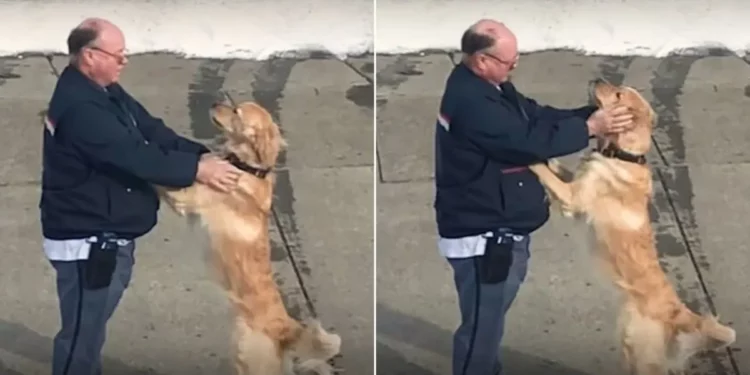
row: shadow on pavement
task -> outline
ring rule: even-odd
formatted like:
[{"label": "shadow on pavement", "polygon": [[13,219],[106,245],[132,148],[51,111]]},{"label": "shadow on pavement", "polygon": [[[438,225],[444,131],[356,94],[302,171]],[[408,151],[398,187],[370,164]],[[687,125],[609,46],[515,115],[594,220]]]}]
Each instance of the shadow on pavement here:
[{"label": "shadow on pavement", "polygon": [[7,375],[25,375],[21,373],[10,369],[6,367],[4,363],[0,359],[0,374]]},{"label": "shadow on pavement", "polygon": [[[453,333],[425,320],[396,311],[385,305],[377,304],[377,337],[386,337],[447,358],[451,356],[451,342]],[[541,375],[553,374],[558,375],[595,375],[569,368],[561,364],[548,359],[520,352],[507,348],[503,348],[502,353],[505,368],[504,372],[508,374]],[[377,342],[377,361],[378,375],[440,375],[411,361],[402,353],[389,347],[385,343]]]},{"label": "shadow on pavement", "polygon": [[[52,348],[52,338],[43,336],[21,324],[0,319],[0,349],[7,351],[39,363],[49,364],[51,362]],[[134,375],[139,374],[158,375],[162,375],[151,369],[142,369],[132,367],[118,360],[104,357],[103,360],[103,369],[107,374],[120,375]],[[6,368],[4,364],[0,361],[0,374],[17,375],[15,374],[22,374]]]}]

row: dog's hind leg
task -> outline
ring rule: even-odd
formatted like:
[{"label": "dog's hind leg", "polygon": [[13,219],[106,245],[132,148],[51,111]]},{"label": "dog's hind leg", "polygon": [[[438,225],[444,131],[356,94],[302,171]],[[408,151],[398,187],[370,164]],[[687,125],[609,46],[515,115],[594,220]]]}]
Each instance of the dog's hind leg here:
[{"label": "dog's hind leg", "polygon": [[641,314],[636,305],[631,300],[627,300],[622,307],[619,315],[617,324],[619,337],[622,347],[622,360],[630,375],[668,375],[667,344],[665,338],[666,332],[663,323]]},{"label": "dog's hind leg", "polygon": [[629,375],[637,375],[635,364],[635,354],[633,344],[628,332],[627,328],[630,322],[631,318],[629,306],[625,305],[622,308],[618,317],[617,324],[617,335],[620,342],[621,350],[621,364],[624,372]]},{"label": "dog's hind leg", "polygon": [[234,356],[234,364],[236,375],[283,375],[284,368],[281,349],[273,340],[261,331],[255,330],[250,327],[241,319],[237,319],[237,323],[235,327],[234,338],[235,351]]},{"label": "dog's hind leg", "polygon": [[630,336],[630,345],[633,349],[630,354],[631,356],[631,363],[633,363],[636,375],[668,375],[668,367],[663,326],[660,323],[644,317],[635,319],[627,329]]}]

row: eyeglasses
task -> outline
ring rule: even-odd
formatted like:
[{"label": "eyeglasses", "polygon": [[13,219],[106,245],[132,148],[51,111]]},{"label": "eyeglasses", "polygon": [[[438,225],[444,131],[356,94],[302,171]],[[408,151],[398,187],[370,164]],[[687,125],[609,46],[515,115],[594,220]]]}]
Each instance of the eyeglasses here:
[{"label": "eyeglasses", "polygon": [[514,59],[510,61],[504,60],[498,57],[488,53],[484,53],[482,54],[504,65],[508,65],[511,69],[516,67],[518,63],[520,55],[518,54],[516,55]]},{"label": "eyeglasses", "polygon": [[87,48],[89,48],[93,50],[95,50],[105,54],[113,58],[120,64],[124,63],[124,62],[127,58],[126,53],[128,52],[124,51],[121,53],[116,53],[110,52],[95,46],[91,46]]}]

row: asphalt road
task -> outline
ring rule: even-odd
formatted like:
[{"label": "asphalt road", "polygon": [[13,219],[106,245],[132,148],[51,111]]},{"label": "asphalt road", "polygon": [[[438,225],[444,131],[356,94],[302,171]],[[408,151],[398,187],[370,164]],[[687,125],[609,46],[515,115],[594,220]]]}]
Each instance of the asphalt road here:
[{"label": "asphalt road", "polygon": [[[652,214],[661,261],[681,296],[693,309],[716,312],[738,331],[737,343],[728,350],[704,355],[692,362],[691,374],[750,374],[750,359],[741,352],[749,346],[750,322],[746,291],[750,283],[747,224],[747,193],[750,189],[750,153],[746,152],[750,136],[750,60],[716,51],[704,56],[672,56],[665,58],[586,56],[567,51],[547,51],[524,55],[512,79],[521,91],[545,104],[568,107],[586,104],[588,80],[600,76],[638,88],[651,102],[659,117],[654,136],[656,146],[649,156],[655,178]],[[453,64],[445,52],[419,55],[377,56],[377,144],[379,183],[377,187],[377,353],[378,375],[406,375],[449,374],[451,335],[459,321],[450,268],[437,251],[433,207],[433,131],[443,84]],[[550,222],[531,238],[530,274],[509,314],[503,349],[510,374],[602,375],[620,373],[614,332],[617,295],[607,279],[596,273],[587,254],[586,227],[554,214]],[[578,154],[564,159],[573,166]]]},{"label": "asphalt road", "polygon": [[[208,120],[208,109],[220,90],[227,90],[236,101],[255,100],[269,109],[279,122],[290,146],[280,161],[273,220],[274,268],[289,308],[296,316],[318,315],[324,324],[343,335],[343,354],[335,361],[349,373],[372,374],[373,350],[373,120],[372,58],[353,59],[345,62],[323,57],[294,60],[281,59],[262,61],[183,59],[175,55],[135,55],[122,78],[123,85],[143,104],[181,134],[210,144],[217,132]],[[61,57],[0,58],[0,230],[2,261],[0,265],[0,374],[48,374],[52,339],[58,327],[54,275],[42,252],[38,208],[42,130],[37,114],[45,108],[59,72],[67,61]],[[210,277],[204,261],[207,247],[206,234],[198,227],[193,227],[163,206],[158,227],[137,243],[134,279],[110,324],[105,350],[105,374],[228,374],[229,315],[227,301]]]}]

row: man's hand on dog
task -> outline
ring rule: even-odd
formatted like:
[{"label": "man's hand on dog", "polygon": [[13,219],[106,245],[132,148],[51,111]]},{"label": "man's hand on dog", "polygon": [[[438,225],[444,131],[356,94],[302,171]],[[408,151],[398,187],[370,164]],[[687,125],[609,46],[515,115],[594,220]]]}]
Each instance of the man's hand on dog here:
[{"label": "man's hand on dog", "polygon": [[616,134],[630,129],[633,125],[633,115],[627,107],[622,105],[609,108],[601,108],[595,111],[587,120],[587,125],[589,130],[589,134],[595,136],[602,136],[608,134]]},{"label": "man's hand on dog", "polygon": [[206,154],[202,154],[198,165],[198,169],[196,177],[196,181],[203,183],[215,189],[223,192],[227,192],[231,190],[235,187],[242,172],[228,162],[214,155]]}]

